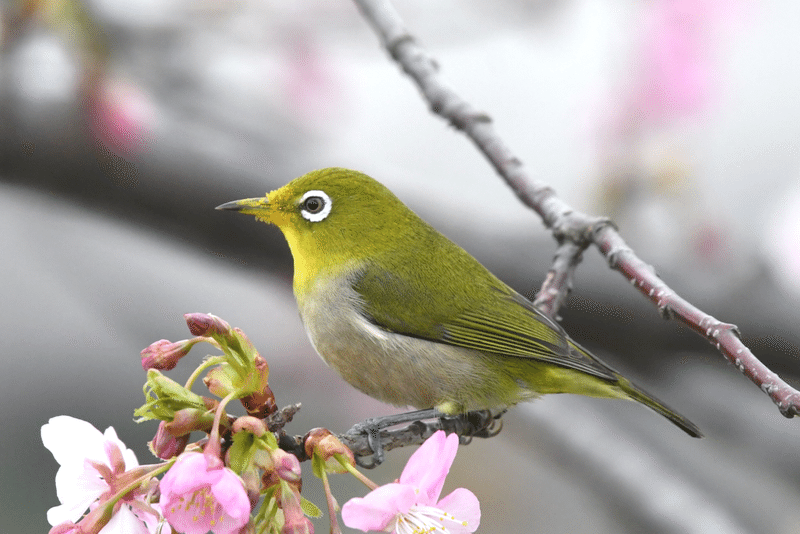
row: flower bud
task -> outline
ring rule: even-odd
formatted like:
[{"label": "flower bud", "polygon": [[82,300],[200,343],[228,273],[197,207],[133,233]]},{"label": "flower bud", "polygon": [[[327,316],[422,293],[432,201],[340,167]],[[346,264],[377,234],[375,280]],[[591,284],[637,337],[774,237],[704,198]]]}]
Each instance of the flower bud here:
[{"label": "flower bud", "polygon": [[269,367],[265,359],[256,353],[254,360],[255,373],[258,378],[259,390],[251,394],[244,396],[240,400],[249,415],[260,418],[265,418],[276,411],[277,407],[273,393],[268,384]]},{"label": "flower bud", "polygon": [[305,517],[293,517],[286,521],[281,531],[282,534],[314,534],[314,529],[313,525],[309,519]]},{"label": "flower bud", "polygon": [[194,408],[185,408],[175,412],[172,421],[162,422],[165,430],[172,436],[176,438],[189,435],[193,431],[197,431],[210,432],[213,426],[214,414],[208,411]]},{"label": "flower bud", "polygon": [[334,435],[329,430],[322,428],[315,428],[308,432],[303,439],[305,452],[308,457],[313,458],[315,454],[320,457],[325,464],[325,470],[331,472],[345,472],[346,470],[339,462],[336,458],[337,455],[343,456],[345,460],[353,466],[355,463],[354,456],[351,450],[346,446]]},{"label": "flower bud", "polygon": [[275,474],[281,479],[291,483],[297,483],[301,481],[302,477],[301,469],[299,461],[297,457],[281,449],[276,449],[269,452],[271,456],[274,466]]},{"label": "flower bud", "polygon": [[193,335],[209,337],[216,335],[227,336],[231,331],[231,327],[227,322],[220,318],[210,314],[198,313],[190,313],[183,315],[186,321],[190,331]]},{"label": "flower bud", "polygon": [[186,355],[198,340],[196,339],[173,342],[163,339],[153,343],[141,351],[142,368],[146,370],[150,369],[169,370],[173,369],[181,358]]},{"label": "flower bud", "polygon": [[279,503],[284,515],[284,524],[282,530],[282,534],[313,534],[314,530],[312,524],[302,511],[299,490],[291,485],[283,484],[278,496]]},{"label": "flower bud", "polygon": [[267,426],[262,420],[251,416],[242,416],[237,418],[233,425],[232,432],[237,433],[243,431],[249,432],[257,437],[263,436],[267,431]]},{"label": "flower bud", "polygon": [[167,422],[161,421],[153,440],[147,443],[152,453],[159,458],[166,460],[181,454],[184,450],[189,440],[189,432],[177,437],[171,434],[166,428]]}]

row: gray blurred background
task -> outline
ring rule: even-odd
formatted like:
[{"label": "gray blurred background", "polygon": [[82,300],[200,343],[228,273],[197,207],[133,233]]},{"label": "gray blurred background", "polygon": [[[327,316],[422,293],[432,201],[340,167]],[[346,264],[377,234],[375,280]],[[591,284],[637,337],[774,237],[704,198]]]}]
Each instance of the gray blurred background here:
[{"label": "gray blurred background", "polygon": [[[132,411],[143,402],[139,351],[154,340],[188,338],[182,313],[213,312],[246,332],[271,364],[270,382],[279,404],[304,403],[289,431],[299,435],[319,425],[340,433],[359,420],[395,410],[353,391],[317,358],[304,335],[291,294],[292,262],[278,230],[212,207],[226,201],[263,194],[312,169],[330,166],[355,167],[383,181],[408,204],[521,292],[534,295],[556,247],[533,213],[523,209],[467,140],[430,114],[414,88],[389,59],[352,3],[339,1],[43,0],[3,3],[0,66],[0,323],[6,333],[0,377],[1,531],[22,534],[47,532],[46,509],[57,504],[54,481],[57,465],[41,444],[39,428],[51,417],[65,413],[117,431],[144,464],[154,461],[145,447],[157,425],[133,423]],[[800,150],[800,4],[789,0],[606,0],[402,0],[396,4],[412,30],[439,60],[445,77],[463,96],[492,116],[499,131],[524,162],[575,208],[612,216],[631,245],[675,290],[718,319],[739,324],[746,344],[770,367],[796,386],[800,380]],[[778,532],[800,532],[800,422],[783,418],[769,400],[700,338],[674,322],[668,322],[590,249],[581,267],[562,322],[572,336],[698,424],[708,437],[693,441],[656,415],[634,404],[555,395],[509,411],[502,435],[461,448],[445,491],[467,485],[483,503],[482,532]],[[381,484],[396,479],[411,450],[402,450],[368,475]],[[340,503],[366,490],[339,476],[333,480]],[[170,376],[184,379],[206,352],[199,346]],[[306,469],[304,494],[322,506],[321,486]]]}]

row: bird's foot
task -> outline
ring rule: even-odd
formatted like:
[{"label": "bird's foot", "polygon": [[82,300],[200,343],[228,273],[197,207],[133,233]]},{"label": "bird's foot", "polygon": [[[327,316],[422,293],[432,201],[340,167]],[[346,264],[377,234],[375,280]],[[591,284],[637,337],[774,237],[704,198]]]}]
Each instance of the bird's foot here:
[{"label": "bird's foot", "polygon": [[358,465],[364,468],[373,468],[380,464],[385,460],[385,456],[381,434],[381,430],[390,427],[403,423],[419,421],[427,419],[446,417],[446,415],[434,409],[425,409],[397,414],[371,418],[354,425],[348,433],[353,434],[362,434],[366,436],[368,445],[372,452],[372,456],[356,456],[356,461]]},{"label": "bird's foot", "polygon": [[[386,416],[371,418],[355,425],[344,435],[340,436],[353,451],[358,465],[364,468],[374,468],[385,460],[385,450],[414,443],[419,443],[438,430],[444,430],[448,433],[454,433],[459,436],[461,444],[467,444],[475,437],[487,438],[497,435],[502,428],[501,417],[506,410],[478,410],[456,415],[447,415],[435,409],[427,409]],[[383,430],[403,423],[412,423],[399,429]]]}]

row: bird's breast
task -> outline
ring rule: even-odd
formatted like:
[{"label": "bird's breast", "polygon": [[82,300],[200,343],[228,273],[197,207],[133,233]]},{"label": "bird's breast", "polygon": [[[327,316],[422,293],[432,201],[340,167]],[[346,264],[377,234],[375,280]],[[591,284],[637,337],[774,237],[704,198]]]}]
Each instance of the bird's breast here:
[{"label": "bird's breast", "polygon": [[362,312],[364,303],[345,277],[317,284],[313,290],[298,298],[299,310],[307,333],[318,354],[350,384],[370,396],[395,405],[428,408],[449,402],[467,408],[476,391],[468,392],[471,383],[486,383],[493,371],[489,360],[478,352],[391,332],[369,321]]}]

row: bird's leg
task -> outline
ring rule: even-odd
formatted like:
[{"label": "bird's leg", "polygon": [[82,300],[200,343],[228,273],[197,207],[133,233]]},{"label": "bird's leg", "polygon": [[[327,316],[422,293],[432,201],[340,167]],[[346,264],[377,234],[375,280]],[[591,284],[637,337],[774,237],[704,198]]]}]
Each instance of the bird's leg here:
[{"label": "bird's leg", "polygon": [[[354,452],[357,464],[365,468],[374,468],[385,460],[385,448],[390,449],[412,443],[418,443],[419,439],[431,435],[437,430],[442,430],[459,435],[461,445],[469,443],[473,437],[489,438],[498,434],[502,427],[502,416],[506,410],[478,410],[456,415],[449,415],[434,409],[426,409],[387,416],[371,418],[355,425],[348,431],[338,437]],[[403,423],[411,423],[398,429],[382,430]]]},{"label": "bird's leg", "polygon": [[425,409],[391,415],[371,418],[365,420],[353,426],[350,433],[361,433],[366,435],[368,444],[373,453],[370,465],[363,461],[361,457],[357,457],[357,462],[361,467],[368,468],[372,468],[382,463],[385,458],[382,441],[380,435],[380,430],[403,423],[428,419],[445,417],[445,414],[435,409]]}]

